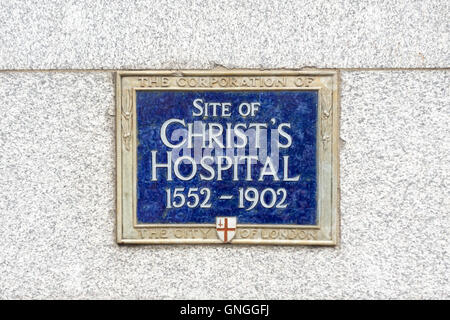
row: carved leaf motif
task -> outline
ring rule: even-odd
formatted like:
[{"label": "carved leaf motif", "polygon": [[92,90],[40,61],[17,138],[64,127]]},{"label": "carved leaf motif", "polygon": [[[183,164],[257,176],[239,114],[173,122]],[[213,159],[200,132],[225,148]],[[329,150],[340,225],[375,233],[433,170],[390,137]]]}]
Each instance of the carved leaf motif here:
[{"label": "carved leaf motif", "polygon": [[322,88],[320,91],[320,106],[321,128],[321,135],[322,145],[325,150],[328,143],[326,142],[330,141],[331,133],[330,135],[332,124],[331,126],[332,116],[331,118],[332,112],[332,93],[330,89],[326,88]]},{"label": "carved leaf motif", "polygon": [[127,151],[129,151],[131,147],[131,139],[132,117],[132,111],[131,113],[133,102],[133,95],[131,89],[127,89],[125,93],[123,98],[122,105],[122,136],[123,142]]}]

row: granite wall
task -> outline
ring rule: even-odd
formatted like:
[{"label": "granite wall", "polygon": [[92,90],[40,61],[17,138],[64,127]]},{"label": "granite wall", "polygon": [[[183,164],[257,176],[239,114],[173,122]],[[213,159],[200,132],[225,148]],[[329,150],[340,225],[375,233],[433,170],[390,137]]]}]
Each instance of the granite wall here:
[{"label": "granite wall", "polygon": [[[194,299],[243,298],[379,298],[450,299],[450,294],[450,134],[449,1],[217,1],[208,3],[197,1],[22,1],[0,0],[0,233],[0,298],[185,298]],[[205,246],[118,246],[115,241],[115,137],[113,72],[118,69],[211,68],[219,65],[228,68],[300,68],[308,66],[339,69],[341,74],[341,237],[337,247]]]}]

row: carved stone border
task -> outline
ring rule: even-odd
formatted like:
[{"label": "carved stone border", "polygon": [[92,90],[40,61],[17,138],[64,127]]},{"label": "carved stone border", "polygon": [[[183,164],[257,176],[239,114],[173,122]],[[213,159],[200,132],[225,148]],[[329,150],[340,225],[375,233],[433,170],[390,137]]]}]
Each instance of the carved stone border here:
[{"label": "carved stone border", "polygon": [[318,218],[317,225],[277,225],[237,224],[237,234],[230,244],[322,245],[335,245],[338,239],[339,213],[339,82],[338,70],[308,70],[233,70],[222,69],[218,70],[164,70],[142,71],[120,71],[116,73],[116,138],[117,174],[116,178],[117,198],[117,242],[121,244],[222,244],[216,233],[214,224],[136,224],[136,169],[137,165],[136,152],[136,90],[143,90],[314,90],[318,91],[319,100],[318,109],[317,144],[318,191],[317,202]]}]

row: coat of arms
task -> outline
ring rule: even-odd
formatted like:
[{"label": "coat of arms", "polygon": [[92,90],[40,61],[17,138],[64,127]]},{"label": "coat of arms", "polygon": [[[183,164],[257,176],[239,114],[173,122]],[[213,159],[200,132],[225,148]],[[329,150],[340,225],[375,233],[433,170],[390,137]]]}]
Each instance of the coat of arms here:
[{"label": "coat of arms", "polygon": [[226,243],[231,241],[235,235],[236,231],[236,227],[237,219],[236,217],[216,217],[216,228],[218,236],[222,241]]}]

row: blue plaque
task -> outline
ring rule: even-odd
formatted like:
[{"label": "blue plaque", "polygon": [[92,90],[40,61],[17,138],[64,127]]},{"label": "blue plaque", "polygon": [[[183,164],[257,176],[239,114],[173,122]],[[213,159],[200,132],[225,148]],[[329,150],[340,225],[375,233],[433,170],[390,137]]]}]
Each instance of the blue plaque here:
[{"label": "blue plaque", "polygon": [[335,72],[261,71],[216,71],[161,72],[121,72],[117,78],[117,115],[118,243],[178,243],[317,244],[332,245],[336,243],[337,224],[338,148],[337,78]]}]

